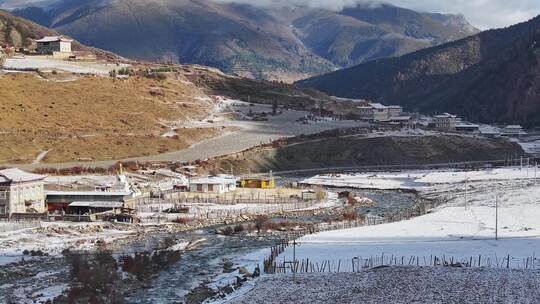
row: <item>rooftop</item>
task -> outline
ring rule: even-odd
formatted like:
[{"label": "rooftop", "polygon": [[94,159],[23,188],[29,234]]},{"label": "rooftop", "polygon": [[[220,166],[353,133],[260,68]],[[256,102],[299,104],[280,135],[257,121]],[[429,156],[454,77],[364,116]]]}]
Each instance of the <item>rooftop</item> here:
[{"label": "rooftop", "polygon": [[398,121],[408,121],[412,119],[412,117],[410,116],[394,116],[389,118],[391,119],[389,120]]},{"label": "rooftop", "polygon": [[235,178],[231,176],[209,176],[207,177],[195,178],[190,180],[190,184],[227,184],[236,183],[236,178]]},{"label": "rooftop", "polygon": [[454,115],[448,113],[444,113],[439,115],[433,116],[436,118],[458,118],[456,117],[458,116]]},{"label": "rooftop", "polygon": [[26,172],[21,170],[17,168],[14,168],[10,169],[0,170],[0,183],[13,182],[24,182],[37,181],[45,179],[48,176],[44,175],[40,175]]},{"label": "rooftop", "polygon": [[47,196],[48,195],[69,196],[128,196],[132,194],[128,192],[117,192],[95,191],[46,191]]},{"label": "rooftop", "polygon": [[38,42],[44,43],[51,42],[56,42],[60,41],[65,42],[73,42],[73,40],[71,39],[66,38],[62,36],[46,36],[42,38],[35,41]]},{"label": "rooftop", "polygon": [[78,202],[73,202],[69,204],[69,207],[83,207],[102,208],[122,208],[124,204],[121,202],[100,201],[86,202],[80,202],[76,201]]}]

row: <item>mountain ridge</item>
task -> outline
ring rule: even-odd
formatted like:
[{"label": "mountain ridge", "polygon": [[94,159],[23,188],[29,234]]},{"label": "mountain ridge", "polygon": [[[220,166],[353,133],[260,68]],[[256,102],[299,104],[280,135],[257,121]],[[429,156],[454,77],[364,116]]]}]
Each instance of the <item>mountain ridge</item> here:
[{"label": "mountain ridge", "polygon": [[376,7],[361,6],[345,9],[341,12],[297,7],[267,9],[245,4],[219,3],[207,0],[137,0],[94,0],[90,1],[72,0],[55,1],[46,8],[27,7],[13,11],[18,15],[32,19],[76,38],[86,44],[106,49],[126,57],[138,59],[200,64],[219,68],[226,72],[259,79],[296,80],[381,58],[397,56],[479,32],[469,24],[464,24],[463,16],[421,13],[388,5]]},{"label": "mountain ridge", "polygon": [[479,122],[518,123],[533,126],[540,124],[540,109],[539,98],[540,78],[538,77],[540,54],[540,16],[526,22],[502,29],[491,30],[453,42],[422,50],[396,58],[391,58],[363,64],[351,68],[297,82],[300,86],[315,88],[336,96],[352,98],[366,98],[386,103],[398,103],[409,109],[430,113],[448,111]]}]

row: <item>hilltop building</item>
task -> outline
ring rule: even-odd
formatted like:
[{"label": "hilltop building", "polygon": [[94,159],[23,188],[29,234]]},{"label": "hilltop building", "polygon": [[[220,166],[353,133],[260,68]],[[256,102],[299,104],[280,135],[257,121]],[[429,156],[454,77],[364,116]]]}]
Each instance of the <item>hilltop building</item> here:
[{"label": "hilltop building", "polygon": [[454,115],[448,113],[444,113],[444,114],[434,116],[433,119],[433,127],[440,130],[455,130],[457,125],[459,121],[458,117]]},{"label": "hilltop building", "polygon": [[511,136],[509,137],[515,136],[519,136],[525,134],[527,134],[526,133],[521,125],[507,125],[502,131],[502,135],[505,136]]},{"label": "hilltop building", "polygon": [[54,55],[54,53],[72,53],[72,44],[73,40],[66,38],[62,36],[47,36],[40,39],[36,40],[37,46],[36,52],[40,54]]},{"label": "hilltop building", "polygon": [[392,120],[392,119],[401,115],[404,109],[400,106],[386,106],[379,103],[368,103],[364,105],[358,106],[357,105],[357,109],[359,113],[360,119],[369,121],[380,122],[387,122]]},{"label": "hilltop building", "polygon": [[41,213],[46,211],[44,189],[44,179],[48,176],[29,173],[16,168],[10,169],[0,170],[0,214],[28,213],[27,212]]}]

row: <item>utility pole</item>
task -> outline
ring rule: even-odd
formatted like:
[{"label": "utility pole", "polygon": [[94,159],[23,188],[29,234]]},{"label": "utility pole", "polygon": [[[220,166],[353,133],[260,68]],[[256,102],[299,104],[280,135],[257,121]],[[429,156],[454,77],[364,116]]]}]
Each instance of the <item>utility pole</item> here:
[{"label": "utility pole", "polygon": [[[291,271],[293,275],[293,281],[296,282],[297,263],[296,260],[296,246],[299,245],[301,245],[296,242],[296,240],[293,240],[292,244],[293,246],[293,260],[291,261],[284,261],[284,268],[284,272],[286,272],[286,267],[285,265],[291,265]],[[289,244],[289,241],[287,241],[287,244]]]},{"label": "utility pole", "polygon": [[297,246],[296,240],[293,240],[293,265],[292,263],[293,269],[293,281],[296,282],[296,249],[296,244]]},{"label": "utility pole", "polygon": [[468,204],[468,182],[469,178],[467,177],[465,180],[465,210],[467,210]]},{"label": "utility pole", "polygon": [[495,239],[497,242],[498,238],[498,204],[499,196],[501,195],[496,195],[496,201],[495,208],[496,206],[495,219]]}]

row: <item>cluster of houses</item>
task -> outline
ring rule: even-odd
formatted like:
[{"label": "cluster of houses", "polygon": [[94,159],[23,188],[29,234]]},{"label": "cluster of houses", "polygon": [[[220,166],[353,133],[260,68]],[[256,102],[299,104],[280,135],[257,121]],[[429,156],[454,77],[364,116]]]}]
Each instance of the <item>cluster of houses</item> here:
[{"label": "cluster of houses", "polygon": [[491,127],[488,131],[480,130],[480,125],[466,122],[462,121],[462,119],[455,115],[448,113],[443,113],[432,117],[431,121],[428,125],[428,127],[441,131],[451,131],[466,133],[481,133],[485,135],[494,136],[501,136],[514,137],[526,134],[522,126],[518,125],[509,125],[501,127]]},{"label": "cluster of houses", "polygon": [[483,133],[487,135],[498,136],[519,136],[525,134],[523,128],[518,125],[510,125],[499,128],[493,128],[489,134],[480,131],[481,125],[466,122],[457,116],[449,113],[444,113],[432,116],[427,118],[427,122],[423,123],[418,120],[418,114],[411,114],[403,112],[402,106],[392,105],[387,106],[380,103],[373,103],[362,100],[354,100],[361,105],[356,106],[356,113],[361,120],[377,123],[382,123],[404,127],[414,127],[417,125],[423,125],[428,128],[443,132],[476,133]]},{"label": "cluster of houses", "polygon": [[[77,214],[89,214],[122,209],[135,209],[136,200],[144,195],[129,180],[123,173],[119,174],[115,182],[98,187],[93,191],[46,191],[44,186],[47,176],[25,172],[16,168],[0,170],[0,217],[10,217],[14,215],[37,215],[46,213],[62,215]],[[174,190],[201,193],[223,193],[234,191],[238,188],[272,189],[276,187],[274,176],[252,178],[254,177],[238,178],[228,175],[220,175],[194,178],[184,181],[176,179],[182,185],[176,185],[169,190]]]}]

